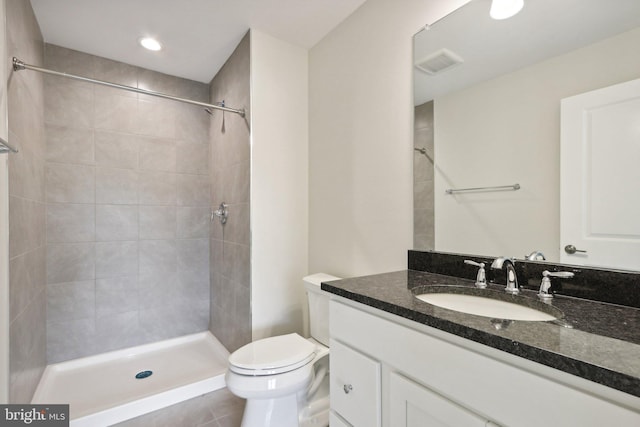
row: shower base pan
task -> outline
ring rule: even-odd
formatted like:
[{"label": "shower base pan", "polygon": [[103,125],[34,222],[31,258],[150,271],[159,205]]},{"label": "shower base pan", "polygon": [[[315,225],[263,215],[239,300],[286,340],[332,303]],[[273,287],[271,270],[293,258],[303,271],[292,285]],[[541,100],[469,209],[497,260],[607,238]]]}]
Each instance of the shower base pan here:
[{"label": "shower base pan", "polygon": [[33,404],[70,404],[70,427],[92,427],[109,426],[180,402],[225,387],[224,377],[227,367],[228,352],[209,331],[191,335],[50,365],[45,370],[32,400]]}]

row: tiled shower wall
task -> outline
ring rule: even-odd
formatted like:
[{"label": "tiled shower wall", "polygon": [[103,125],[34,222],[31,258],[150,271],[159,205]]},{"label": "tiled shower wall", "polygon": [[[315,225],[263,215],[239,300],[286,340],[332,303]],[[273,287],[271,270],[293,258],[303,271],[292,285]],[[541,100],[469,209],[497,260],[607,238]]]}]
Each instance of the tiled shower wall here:
[{"label": "tiled shower wall", "polygon": [[[29,403],[46,364],[46,333],[45,250],[45,141],[43,121],[43,80],[40,74],[28,71],[8,73],[8,95],[9,141],[19,149],[19,153],[9,155],[9,209],[10,339],[10,403]],[[15,56],[28,63],[43,65],[43,39],[29,2],[22,0],[6,0],[7,50],[9,58]]]},{"label": "tiled shower wall", "polygon": [[210,131],[211,143],[211,174],[212,190],[211,199],[216,207],[223,202],[228,204],[229,215],[227,223],[223,227],[217,219],[211,224],[211,277],[210,330],[230,352],[251,341],[252,337],[251,321],[250,234],[250,111],[250,36],[248,32],[210,84],[212,102],[225,101],[227,106],[246,109],[246,114],[244,118],[236,114],[217,111],[213,114]]},{"label": "tiled shower wall", "polygon": [[[209,129],[210,116],[199,107],[54,76],[45,76],[46,171],[47,357],[50,363],[174,337],[207,329],[209,322]],[[209,86],[52,45],[45,45],[45,66],[51,69],[206,102],[209,98]]]},{"label": "tiled shower wall", "polygon": [[434,211],[434,103],[431,101],[415,107],[414,113],[414,149],[424,149],[425,153],[415,150],[414,151],[414,248],[419,249],[434,249],[435,236],[434,231],[435,226]]}]

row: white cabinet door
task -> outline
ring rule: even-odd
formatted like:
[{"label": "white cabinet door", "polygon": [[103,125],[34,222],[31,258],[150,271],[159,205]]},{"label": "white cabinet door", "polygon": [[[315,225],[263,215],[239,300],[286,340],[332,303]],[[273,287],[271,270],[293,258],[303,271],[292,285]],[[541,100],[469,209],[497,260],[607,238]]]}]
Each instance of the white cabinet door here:
[{"label": "white cabinet door", "polygon": [[488,425],[487,420],[457,404],[414,382],[396,373],[391,373],[389,394],[390,398],[390,424],[395,427],[484,427]]},{"label": "white cabinet door", "polygon": [[[636,270],[640,253],[640,195],[637,187],[640,180],[640,143],[640,79],[638,79],[563,99],[561,105],[561,234],[560,261],[564,263]],[[565,248],[568,244],[584,252],[567,253]]]},{"label": "white cabinet door", "polygon": [[354,427],[379,427],[381,423],[381,386],[380,363],[333,339],[330,342],[330,407],[345,420]]},{"label": "white cabinet door", "polygon": [[339,416],[332,411],[330,412],[329,421],[329,426],[332,427],[352,427],[347,423]]}]

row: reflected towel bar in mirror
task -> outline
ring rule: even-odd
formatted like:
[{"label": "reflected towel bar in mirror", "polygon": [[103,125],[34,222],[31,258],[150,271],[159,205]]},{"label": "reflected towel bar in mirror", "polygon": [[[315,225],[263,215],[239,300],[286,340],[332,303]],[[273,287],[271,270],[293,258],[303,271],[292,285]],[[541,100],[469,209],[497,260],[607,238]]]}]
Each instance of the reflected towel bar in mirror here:
[{"label": "reflected towel bar in mirror", "polygon": [[19,151],[18,150],[9,144],[5,139],[1,138],[0,139],[0,153],[7,153],[9,152],[16,153]]},{"label": "reflected towel bar in mirror", "polygon": [[460,192],[479,192],[500,191],[511,190],[515,191],[520,189],[520,186],[517,182],[516,184],[504,186],[482,187],[471,188],[455,189],[449,189],[445,190],[445,194],[452,194]]}]

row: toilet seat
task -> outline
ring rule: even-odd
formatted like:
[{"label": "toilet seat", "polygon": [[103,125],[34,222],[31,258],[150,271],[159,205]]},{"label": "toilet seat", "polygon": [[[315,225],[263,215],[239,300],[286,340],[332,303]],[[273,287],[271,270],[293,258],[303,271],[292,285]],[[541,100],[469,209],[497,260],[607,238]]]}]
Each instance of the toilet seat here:
[{"label": "toilet seat", "polygon": [[237,374],[254,376],[275,375],[295,370],[311,362],[315,356],[316,346],[306,339],[295,333],[263,339],[250,343],[235,351],[229,358],[229,369]]}]

